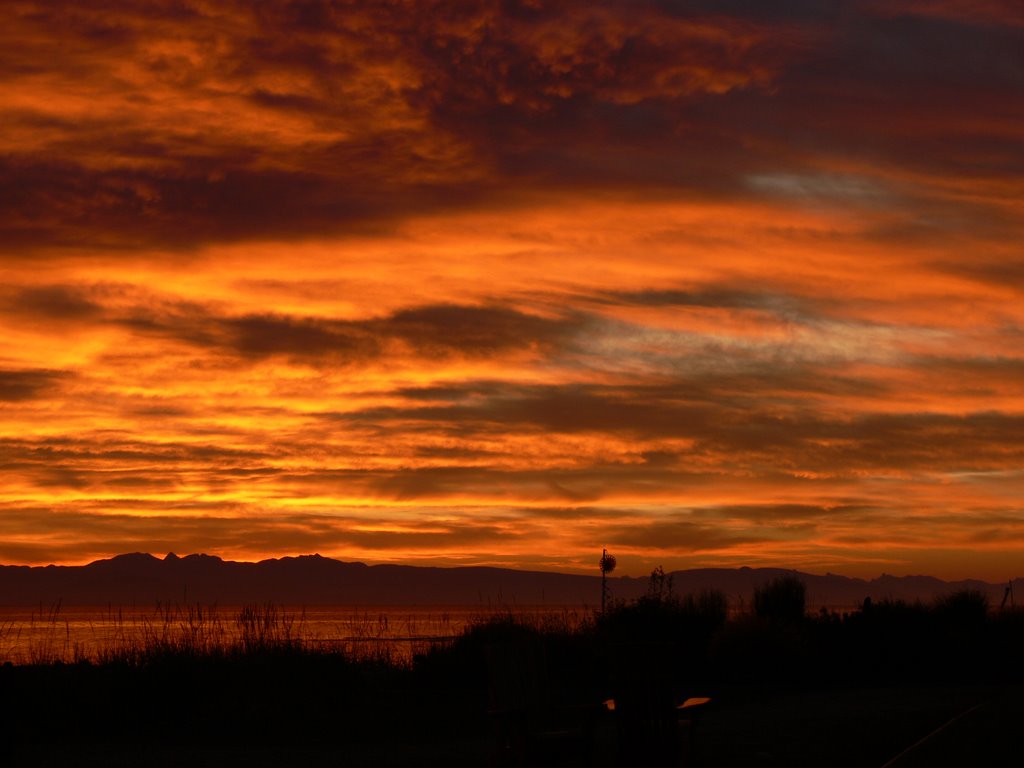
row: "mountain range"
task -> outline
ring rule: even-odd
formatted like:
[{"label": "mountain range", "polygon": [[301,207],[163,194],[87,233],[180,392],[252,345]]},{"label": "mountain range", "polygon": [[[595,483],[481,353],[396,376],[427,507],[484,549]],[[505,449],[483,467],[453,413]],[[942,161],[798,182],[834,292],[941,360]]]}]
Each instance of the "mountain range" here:
[{"label": "mountain range", "polygon": [[[287,606],[318,605],[385,606],[439,605],[492,607],[545,605],[594,606],[600,603],[600,576],[481,567],[448,568],[345,562],[313,555],[237,563],[201,553],[180,557],[172,553],[163,558],[133,552],[79,566],[0,566],[0,606],[63,605],[91,605],[150,606],[160,603],[235,605],[268,602]],[[792,570],[744,567],[735,569],[711,568],[678,571],[667,574],[676,593],[697,592],[704,589],[721,589],[734,607],[748,602],[757,587],[780,575],[796,575],[806,583],[809,606],[855,606],[866,597],[929,601],[939,595],[964,589],[981,590],[998,606],[1006,587],[977,580],[948,582],[929,576],[882,576],[869,580],[829,574],[815,575]],[[649,578],[621,576],[608,578],[611,597],[629,600],[646,593]]]}]

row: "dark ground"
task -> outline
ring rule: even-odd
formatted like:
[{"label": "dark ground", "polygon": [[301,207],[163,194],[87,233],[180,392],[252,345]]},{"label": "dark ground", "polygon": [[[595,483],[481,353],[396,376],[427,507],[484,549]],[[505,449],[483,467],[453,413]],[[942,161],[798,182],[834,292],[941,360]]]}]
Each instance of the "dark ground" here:
[{"label": "dark ground", "polygon": [[[694,757],[682,765],[721,766],[869,766],[880,767],[1024,765],[1017,738],[1024,719],[1024,691],[1019,687],[967,686],[846,689],[818,692],[771,690],[726,692],[716,698],[699,723],[694,742]],[[39,721],[19,734],[5,733],[7,753],[2,762],[8,766],[121,766],[125,768],[173,766],[219,767],[306,766],[370,766],[377,768],[416,766],[486,766],[492,764],[493,744],[479,721],[458,723],[459,713],[452,711],[450,725],[439,733],[425,733],[418,723],[447,719],[427,701],[407,701],[408,706],[391,709],[388,724],[377,722],[361,735],[339,720],[335,728],[326,717],[305,734],[266,726],[250,731],[218,734],[215,722],[191,731],[180,718],[144,726],[109,721],[89,735],[56,720]],[[615,728],[610,715],[600,727],[590,748],[594,768],[614,765]]]},{"label": "dark ground", "polygon": [[[713,593],[677,598],[664,589],[665,575],[655,571],[649,596],[613,607],[589,624],[578,626],[537,625],[514,615],[496,615],[472,625],[451,643],[433,648],[404,664],[309,648],[277,633],[273,609],[242,614],[247,641],[211,650],[182,638],[130,650],[103,663],[0,665],[0,768],[27,766],[188,767],[334,766],[380,768],[507,766],[511,768],[658,768],[670,764],[635,757],[655,744],[675,748],[674,704],[694,695],[712,697],[674,765],[892,768],[1024,765],[1017,737],[1024,722],[1024,677],[1015,660],[1024,641],[1024,610],[990,611],[983,594],[960,592],[929,605],[884,601],[848,615],[805,614],[803,587],[796,579],[779,579],[758,592],[752,612],[729,620],[724,597]],[[674,724],[629,740],[622,728],[645,707]],[[599,705],[611,695],[617,699],[614,715]],[[506,746],[498,762],[498,732]]]}]

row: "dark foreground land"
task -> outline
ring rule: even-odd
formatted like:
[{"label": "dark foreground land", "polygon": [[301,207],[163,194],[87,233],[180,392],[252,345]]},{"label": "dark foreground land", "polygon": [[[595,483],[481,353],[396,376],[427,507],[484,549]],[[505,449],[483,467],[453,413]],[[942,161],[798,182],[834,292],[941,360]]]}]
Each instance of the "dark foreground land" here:
[{"label": "dark foreground land", "polygon": [[[819,692],[760,691],[707,713],[699,728],[695,757],[680,759],[679,765],[730,766],[882,766],[937,729],[941,731],[891,764],[895,767],[1017,765],[1021,759],[1018,735],[1024,718],[1023,689],[908,687]],[[99,732],[74,738],[54,732],[62,725],[53,721],[50,734],[22,734],[3,756],[6,766],[381,766],[486,766],[498,764],[487,731],[477,732],[455,712],[439,729],[428,732],[407,721],[418,716],[411,711],[392,723],[393,731],[387,734],[379,723],[363,734],[345,726],[319,731],[320,719],[301,729],[277,726],[264,731],[206,733],[203,728],[192,729],[179,718],[168,719],[165,730],[132,730],[134,724],[107,723]],[[610,717],[592,745],[591,766],[616,766],[614,724]],[[434,715],[420,712],[419,720],[434,721]],[[557,765],[584,765],[582,758]]]},{"label": "dark foreground land", "polygon": [[[629,766],[873,766],[1014,765],[1024,763],[1018,736],[1024,717],[1024,682],[1018,660],[1024,639],[1024,613],[989,610],[982,596],[963,592],[927,606],[884,601],[844,616],[825,613],[805,617],[800,586],[782,581],[760,591],[750,612],[728,620],[724,598],[714,593],[677,598],[655,580],[647,597],[616,606],[594,620],[571,626],[514,615],[495,615],[472,626],[454,642],[404,661],[385,658],[355,658],[278,635],[269,620],[228,648],[198,648],[182,636],[151,646],[126,649],[94,662],[0,666],[0,764],[12,766],[486,766],[490,765]],[[640,698],[652,718],[662,696],[670,697],[667,708],[692,696],[709,696],[694,725],[673,726],[672,748],[650,753],[629,726],[629,701]],[[602,703],[615,698],[615,712]]]}]

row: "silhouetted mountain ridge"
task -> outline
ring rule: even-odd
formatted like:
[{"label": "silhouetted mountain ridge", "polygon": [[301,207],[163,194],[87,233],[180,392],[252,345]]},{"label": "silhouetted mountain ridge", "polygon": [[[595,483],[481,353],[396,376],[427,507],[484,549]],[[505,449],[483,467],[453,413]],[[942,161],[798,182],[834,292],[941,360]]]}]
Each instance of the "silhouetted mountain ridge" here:
[{"label": "silhouetted mountain ridge", "polygon": [[[284,605],[472,605],[484,607],[510,605],[596,605],[600,599],[600,577],[480,566],[448,568],[338,561],[317,554],[249,562],[228,561],[208,554],[168,555],[162,559],[138,551],[80,566],[0,566],[0,605],[130,605],[149,606],[159,602],[233,605],[268,601]],[[735,607],[748,603],[755,588],[780,575],[797,575],[806,582],[810,606],[853,606],[869,596],[873,599],[927,600],[960,589],[982,590],[997,604],[1004,587],[977,580],[946,582],[931,576],[883,576],[870,580],[828,574],[819,576],[781,568],[696,568],[669,574],[677,594],[717,588],[725,592]],[[632,599],[645,593],[649,579],[642,577],[612,577],[609,581],[613,598]]]}]

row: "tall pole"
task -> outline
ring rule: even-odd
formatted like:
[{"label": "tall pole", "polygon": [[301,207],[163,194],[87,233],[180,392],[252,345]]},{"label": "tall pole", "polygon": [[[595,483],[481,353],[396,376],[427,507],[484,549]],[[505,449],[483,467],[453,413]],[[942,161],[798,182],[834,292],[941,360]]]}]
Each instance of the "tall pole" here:
[{"label": "tall pole", "polygon": [[612,555],[608,554],[607,550],[603,548],[602,556],[599,565],[602,574],[601,595],[601,612],[604,613],[606,609],[607,595],[607,574],[614,570],[616,566],[616,558]]},{"label": "tall pole", "polygon": [[601,593],[601,609],[603,615],[606,609],[606,601],[607,591],[606,580],[607,572],[605,566],[607,555],[607,550],[603,549],[601,561],[601,574],[602,578]]}]

